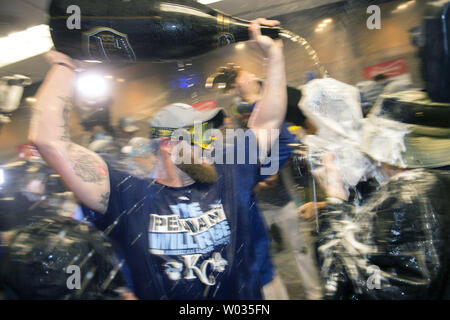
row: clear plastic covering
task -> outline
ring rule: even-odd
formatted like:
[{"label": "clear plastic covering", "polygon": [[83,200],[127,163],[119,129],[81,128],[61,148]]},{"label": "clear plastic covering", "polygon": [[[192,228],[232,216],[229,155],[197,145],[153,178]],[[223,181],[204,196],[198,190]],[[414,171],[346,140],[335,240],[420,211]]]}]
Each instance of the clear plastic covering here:
[{"label": "clear plastic covering", "polygon": [[402,154],[406,149],[404,138],[407,133],[410,132],[407,125],[395,121],[374,116],[365,119],[362,132],[361,150],[370,155],[372,159],[392,165],[402,167],[407,167],[402,158]]},{"label": "clear plastic covering", "polygon": [[311,156],[316,159],[320,159],[325,153],[331,152],[336,155],[336,164],[347,187],[355,187],[361,179],[375,175],[381,181],[381,176],[377,174],[376,169],[370,160],[361,150],[361,125],[363,119],[360,102],[360,95],[357,88],[331,78],[313,80],[301,88],[303,96],[298,105],[304,113],[313,123],[317,130],[316,134],[306,136],[303,140],[304,144],[308,146]]},{"label": "clear plastic covering", "polygon": [[118,263],[110,245],[99,232],[86,224],[67,218],[54,216],[37,218],[33,224],[16,230],[10,235],[8,252],[3,258],[0,267],[0,278],[2,291],[6,299],[49,299],[53,300],[76,299],[119,299],[120,295],[115,290],[125,285],[122,275],[119,270],[123,263]]},{"label": "clear plastic covering", "polygon": [[317,244],[322,276],[324,280],[325,297],[331,299],[450,299],[450,290],[448,258],[449,250],[448,239],[449,221],[448,210],[449,206],[450,174],[446,172],[416,169],[401,173],[393,177],[380,190],[373,193],[367,203],[357,211],[350,205],[329,203],[322,213],[320,238]]}]

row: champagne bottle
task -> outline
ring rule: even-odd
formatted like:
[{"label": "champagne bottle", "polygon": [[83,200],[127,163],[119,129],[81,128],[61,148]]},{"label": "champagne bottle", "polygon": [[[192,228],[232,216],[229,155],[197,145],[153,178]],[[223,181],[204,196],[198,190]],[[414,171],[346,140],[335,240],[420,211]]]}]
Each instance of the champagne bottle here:
[{"label": "champagne bottle", "polygon": [[[235,42],[249,40],[249,21],[232,17],[193,0],[52,0],[50,7],[50,30],[56,50],[60,51],[74,58],[82,60],[96,60],[106,62],[131,62],[147,60],[179,60],[198,56],[219,47],[225,46]],[[261,26],[261,33],[277,39],[283,29],[276,27]],[[79,17],[81,22],[76,24]]]}]

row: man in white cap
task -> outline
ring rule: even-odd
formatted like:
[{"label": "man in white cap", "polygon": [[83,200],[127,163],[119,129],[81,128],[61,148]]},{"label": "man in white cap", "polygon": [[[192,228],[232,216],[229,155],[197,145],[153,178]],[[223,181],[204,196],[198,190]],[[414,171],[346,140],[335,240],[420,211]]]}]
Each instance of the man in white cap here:
[{"label": "man in white cap", "polygon": [[[187,105],[172,105],[159,112],[154,119],[154,138],[158,140],[156,180],[140,179],[114,169],[97,155],[69,141],[67,124],[62,116],[73,94],[70,84],[75,75],[73,61],[55,52],[52,60],[54,64],[38,93],[36,107],[38,111],[32,125],[29,137],[38,148],[44,158],[61,176],[67,185],[88,209],[97,227],[105,231],[123,251],[124,258],[130,269],[136,296],[141,299],[259,299],[269,286],[274,276],[268,253],[268,241],[261,218],[257,210],[252,190],[261,177],[260,165],[245,158],[244,164],[175,164],[174,157],[177,146],[185,144],[167,137],[167,132],[193,125],[195,121],[208,122],[216,116],[210,112],[200,112]],[[251,23],[250,32],[252,38],[266,58],[266,78],[262,98],[256,106],[249,125],[250,129],[249,139],[256,136],[258,148],[269,149],[284,118],[286,110],[286,84],[282,43],[260,34],[260,23],[274,27],[279,22],[259,19]],[[255,158],[258,150],[252,150],[246,142],[245,152]],[[271,137],[266,136],[267,131],[274,133]],[[242,155],[238,153],[234,160]]]}]

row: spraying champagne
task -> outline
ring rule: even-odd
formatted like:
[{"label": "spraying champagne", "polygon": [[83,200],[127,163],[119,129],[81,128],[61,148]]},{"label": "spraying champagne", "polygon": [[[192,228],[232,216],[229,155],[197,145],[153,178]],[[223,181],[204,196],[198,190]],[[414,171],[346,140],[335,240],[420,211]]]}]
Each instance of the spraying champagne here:
[{"label": "spraying champagne", "polygon": [[[56,49],[75,58],[80,59],[98,60],[108,62],[133,62],[143,60],[170,60],[188,58],[200,55],[217,48],[239,41],[249,40],[248,28],[251,22],[227,15],[192,0],[134,0],[129,1],[117,0],[53,0],[50,7],[50,24],[52,36]],[[74,5],[80,7],[80,28],[68,29],[67,20],[71,17],[71,13],[67,13],[69,7]],[[261,26],[261,33],[277,39],[282,29],[278,27]]]},{"label": "spraying champagne", "polygon": [[[52,37],[56,49],[74,58],[82,60],[96,60],[106,62],[127,62],[164,60],[179,60],[198,56],[220,47],[236,42],[249,40],[249,21],[230,16],[193,0],[52,0],[50,7],[50,25]],[[277,27],[261,26],[261,33],[274,39],[282,37],[301,44],[307,51],[322,75],[327,73],[320,65],[317,55],[304,39],[283,28]],[[72,12],[69,8],[78,7],[81,21],[78,28],[69,28],[67,22],[72,16]]]}]

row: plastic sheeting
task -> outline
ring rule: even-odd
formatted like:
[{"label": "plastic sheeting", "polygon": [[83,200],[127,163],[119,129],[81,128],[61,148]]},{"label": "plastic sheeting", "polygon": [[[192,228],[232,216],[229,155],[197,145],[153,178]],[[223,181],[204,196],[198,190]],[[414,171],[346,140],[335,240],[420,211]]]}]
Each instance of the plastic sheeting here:
[{"label": "plastic sheeting", "polygon": [[362,178],[375,177],[380,183],[383,178],[367,156],[361,152],[361,126],[363,119],[360,101],[360,95],[357,88],[331,78],[312,80],[302,88],[303,97],[299,104],[300,108],[304,113],[314,124],[317,128],[315,135],[307,135],[303,141],[308,147],[310,155],[313,159],[313,165],[320,165],[320,160],[325,153],[332,152],[336,157],[336,165],[342,175],[343,180],[347,188],[356,186]]},{"label": "plastic sheeting", "polygon": [[365,153],[370,155],[376,161],[388,163],[393,166],[406,167],[402,157],[402,152],[406,151],[404,136],[410,131],[407,125],[400,122],[373,116],[365,119],[364,128],[362,131],[362,139],[361,150]]},{"label": "plastic sheeting", "polygon": [[[96,231],[87,225],[68,218],[58,217],[45,217],[37,220],[30,226],[16,230],[9,243],[7,252],[0,260],[0,290],[9,299],[119,299],[119,295],[115,290],[124,285],[124,280],[118,271],[121,266],[115,259],[110,244]],[[80,288],[69,289],[68,284],[71,276],[76,274],[68,266],[78,266],[80,271]]]},{"label": "plastic sheeting", "polygon": [[318,255],[325,287],[325,297],[329,299],[450,299],[449,258],[450,249],[449,242],[449,208],[450,172],[416,169],[403,172],[393,177],[378,191],[374,192],[366,204],[358,210],[353,206],[342,203],[329,203],[322,213],[320,238],[318,242]]}]

